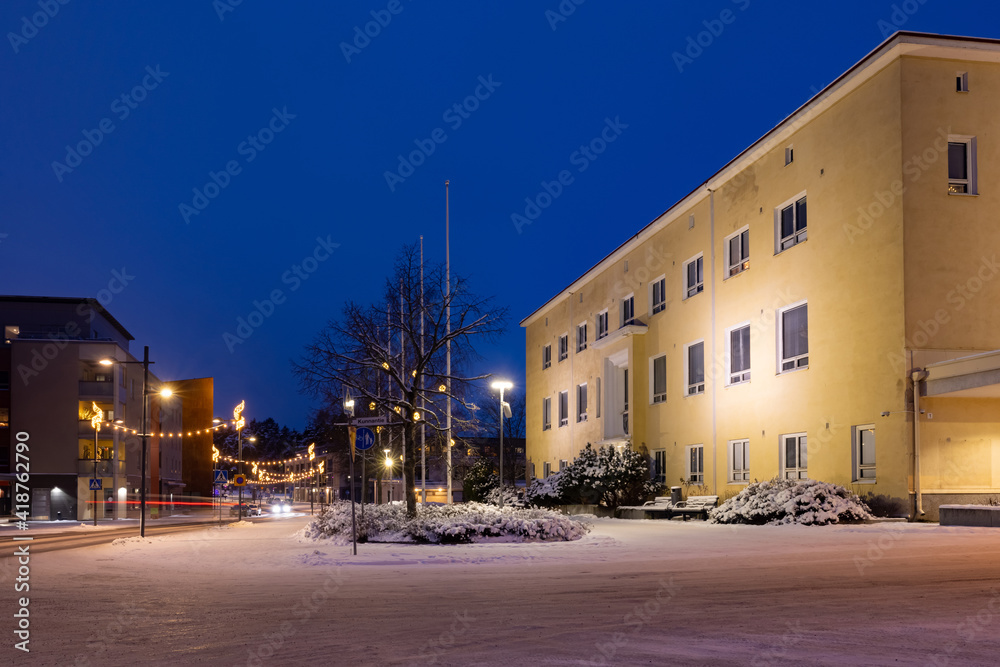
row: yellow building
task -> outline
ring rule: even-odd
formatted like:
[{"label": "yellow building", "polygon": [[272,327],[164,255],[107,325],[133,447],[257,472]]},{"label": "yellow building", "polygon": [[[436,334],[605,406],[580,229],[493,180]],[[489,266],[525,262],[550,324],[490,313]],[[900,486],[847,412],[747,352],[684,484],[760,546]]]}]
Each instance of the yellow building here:
[{"label": "yellow building", "polygon": [[[665,487],[690,480],[725,498],[749,482],[778,476],[817,479],[904,499],[919,518],[935,519],[940,503],[982,503],[1000,496],[1000,286],[999,189],[995,187],[1000,161],[1000,41],[899,32],[520,323],[526,331],[527,453],[536,477],[547,476],[589,443],[646,448]],[[914,381],[920,389],[915,422]]]}]

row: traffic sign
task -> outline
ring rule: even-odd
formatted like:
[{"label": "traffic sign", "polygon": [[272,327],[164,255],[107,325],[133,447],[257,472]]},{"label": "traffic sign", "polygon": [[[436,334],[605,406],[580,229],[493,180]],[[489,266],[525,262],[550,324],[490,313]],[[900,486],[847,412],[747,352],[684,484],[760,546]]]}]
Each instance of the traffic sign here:
[{"label": "traffic sign", "polygon": [[356,438],[356,448],[360,450],[367,450],[374,446],[375,442],[375,433],[369,428],[362,427],[357,429]]},{"label": "traffic sign", "polygon": [[367,426],[388,425],[388,416],[381,416],[379,417],[369,417],[355,418],[353,421],[354,425],[361,427],[362,426]]},{"label": "traffic sign", "polygon": [[245,475],[241,474],[234,475],[232,484],[236,486],[245,486],[247,482]]},{"label": "traffic sign", "polygon": [[89,481],[89,490],[102,490],[102,479],[91,478]]},{"label": "traffic sign", "polygon": [[224,470],[214,470],[214,484],[226,484],[228,481],[228,471]]}]

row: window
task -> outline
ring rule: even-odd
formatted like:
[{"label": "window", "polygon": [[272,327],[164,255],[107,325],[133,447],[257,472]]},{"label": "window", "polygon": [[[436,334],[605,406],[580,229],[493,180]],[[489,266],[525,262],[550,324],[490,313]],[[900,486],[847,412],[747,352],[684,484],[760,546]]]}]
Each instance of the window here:
[{"label": "window", "polygon": [[666,484],[666,449],[659,449],[653,451],[653,475],[652,480],[662,486]]},{"label": "window", "polygon": [[750,326],[747,324],[733,328],[729,331],[728,378],[729,384],[736,384],[750,381],[751,376],[750,369]]},{"label": "window", "polygon": [[874,482],[876,478],[876,446],[874,425],[852,426],[854,474],[853,481],[858,482]]},{"label": "window", "polygon": [[595,380],[596,388],[596,399],[595,404],[596,418],[600,419],[601,415],[601,399],[602,395],[601,386],[601,378],[597,377]]},{"label": "window", "polygon": [[958,72],[956,76],[956,92],[969,92],[968,76],[968,72]]},{"label": "window", "polygon": [[948,145],[948,175],[949,179],[948,188],[949,194],[978,194],[977,175],[977,161],[976,138],[962,135],[950,135]]},{"label": "window", "polygon": [[685,263],[684,267],[685,275],[685,298],[689,298],[703,291],[704,287],[703,280],[703,256],[699,255]]},{"label": "window", "polygon": [[791,371],[808,367],[808,328],[807,303],[779,311],[779,359],[780,367],[779,372]]},{"label": "window", "polygon": [[781,436],[782,448],[782,472],[784,477],[788,479],[807,479],[807,437],[805,433],[800,434],[790,434]]},{"label": "window", "polygon": [[544,346],[542,352],[542,358],[543,370],[549,368],[551,365],[551,344]]},{"label": "window", "polygon": [[662,276],[651,283],[651,313],[655,314],[666,309],[665,290],[665,277]]},{"label": "window", "polygon": [[587,384],[584,383],[577,386],[577,419],[576,417],[577,422],[582,422],[587,420]]},{"label": "window", "polygon": [[687,470],[687,481],[690,483],[703,483],[704,478],[703,457],[703,445],[691,445],[686,448]]},{"label": "window", "polygon": [[621,301],[621,326],[623,327],[634,323],[634,295],[629,295]]},{"label": "window", "polygon": [[11,339],[17,339],[20,334],[19,326],[15,325],[8,325],[4,327],[4,338],[6,343],[9,343]]},{"label": "window", "polygon": [[651,402],[655,404],[665,402],[666,398],[666,355],[662,355],[650,359],[651,368],[650,373],[651,391]]},{"label": "window", "polygon": [[6,391],[10,389],[10,375],[9,371],[0,371],[0,391]]},{"label": "window", "polygon": [[604,310],[596,316],[596,340],[600,340],[608,335],[608,311]]},{"label": "window", "polygon": [[566,469],[567,466],[568,468],[568,460],[560,460],[559,463],[559,472],[561,472]]},{"label": "window", "polygon": [[794,151],[792,146],[790,146],[785,148],[785,164],[786,166],[792,163],[794,159]]},{"label": "window", "polygon": [[685,346],[686,375],[686,388],[685,395],[703,394],[705,387],[704,360],[704,340]]},{"label": "window", "polygon": [[558,361],[560,362],[564,360],[568,357],[568,334],[563,334],[565,335],[560,336],[558,341],[559,351],[559,357]]},{"label": "window", "polygon": [[568,425],[568,391],[559,392],[559,425],[560,427]]},{"label": "window", "polygon": [[9,408],[4,407],[0,407],[0,428],[5,428],[9,427],[9,423],[10,417]]},{"label": "window", "polygon": [[729,474],[728,479],[729,483],[743,483],[749,481],[749,440],[743,439],[729,441]]},{"label": "window", "polygon": [[548,478],[551,474],[551,462],[543,462],[543,478]]},{"label": "window", "polygon": [[580,324],[577,328],[577,339],[576,352],[581,352],[587,348],[587,322]]},{"label": "window", "polygon": [[783,204],[776,212],[776,231],[777,241],[776,254],[806,240],[807,236],[807,214],[806,197],[802,196],[794,201]]},{"label": "window", "polygon": [[543,431],[551,429],[551,397],[544,397],[543,401],[542,422],[543,420],[542,429]]},{"label": "window", "polygon": [[727,277],[736,275],[749,268],[749,230],[745,229],[737,233],[727,239],[725,249],[726,263],[728,268]]}]

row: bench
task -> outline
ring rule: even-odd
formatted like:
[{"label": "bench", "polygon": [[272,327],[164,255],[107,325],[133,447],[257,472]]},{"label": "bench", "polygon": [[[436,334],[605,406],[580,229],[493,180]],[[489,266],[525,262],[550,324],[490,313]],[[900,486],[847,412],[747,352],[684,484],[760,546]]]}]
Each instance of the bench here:
[{"label": "bench", "polygon": [[671,517],[676,516],[681,516],[686,521],[689,516],[699,517],[707,521],[709,511],[717,506],[718,500],[718,496],[689,496],[687,500],[674,504],[671,510]]},{"label": "bench", "polygon": [[944,526],[1000,527],[1000,506],[980,505],[940,505],[939,510],[939,524]]},{"label": "bench", "polygon": [[674,503],[669,496],[661,496],[645,503],[641,506],[624,506],[618,508],[620,518],[659,519],[671,519],[675,517],[681,517],[686,521],[689,516],[699,517],[707,519],[709,511],[717,505],[719,496],[690,496],[687,500]]}]

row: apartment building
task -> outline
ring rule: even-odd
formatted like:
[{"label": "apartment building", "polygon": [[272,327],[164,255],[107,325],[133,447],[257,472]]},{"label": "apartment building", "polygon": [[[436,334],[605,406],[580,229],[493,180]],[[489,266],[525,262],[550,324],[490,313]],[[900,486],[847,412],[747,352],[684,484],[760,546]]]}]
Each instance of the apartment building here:
[{"label": "apartment building", "polygon": [[556,471],[588,443],[631,447],[649,453],[657,479],[667,486],[688,482],[731,496],[749,482],[774,477],[817,479],[907,500],[915,517],[935,520],[938,505],[1000,499],[1000,326],[998,264],[1000,192],[996,170],[1000,169],[1000,41],[898,32],[687,195],[522,321],[526,336],[528,457],[537,477]]},{"label": "apartment building", "polygon": [[[95,506],[98,519],[137,517],[141,479],[141,456],[143,365],[128,349],[133,337],[97,300],[85,298],[0,296],[0,325],[4,330],[0,343],[0,515],[11,515],[11,493],[17,469],[14,442],[27,441],[30,476],[30,516],[34,519],[94,519]],[[205,402],[211,403],[211,380],[179,383],[174,396],[165,399],[152,394],[165,384],[151,370],[146,481],[149,499],[171,499],[185,493],[184,440],[186,430],[211,427],[211,407],[204,409]],[[194,416],[207,416],[203,425],[188,420],[183,406],[187,401]],[[210,462],[211,435],[206,435],[204,458]],[[95,404],[102,414],[100,428],[94,428]],[[96,495],[90,487],[92,477],[101,481],[101,489]],[[159,503],[151,503],[151,515],[159,514]]]}]

